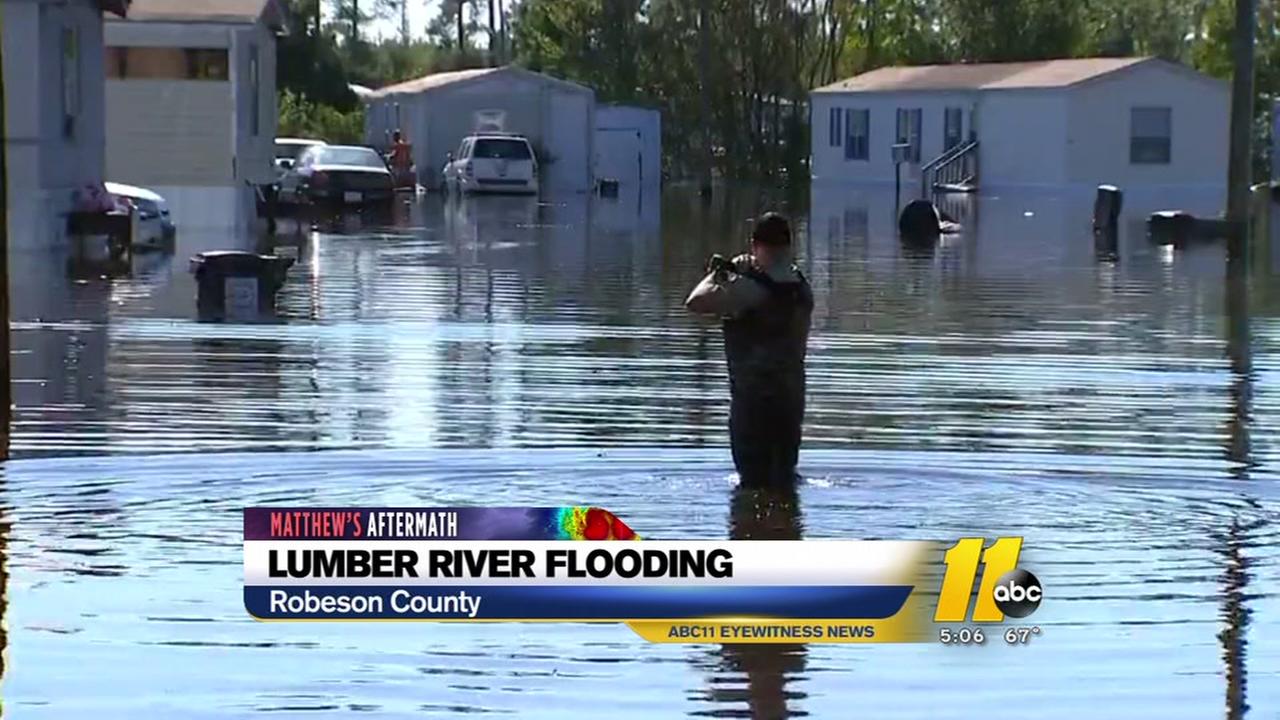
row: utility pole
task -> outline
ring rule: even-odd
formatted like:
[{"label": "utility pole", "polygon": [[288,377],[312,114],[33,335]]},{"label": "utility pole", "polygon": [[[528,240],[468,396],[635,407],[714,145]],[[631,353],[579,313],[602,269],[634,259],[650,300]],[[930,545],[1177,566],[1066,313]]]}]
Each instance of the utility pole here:
[{"label": "utility pole", "polygon": [[502,7],[502,0],[498,0],[498,65],[506,65],[509,59],[507,55],[507,10]]},{"label": "utility pole", "polygon": [[1254,99],[1253,84],[1255,17],[1255,0],[1235,0],[1235,29],[1233,43],[1233,57],[1234,67],[1232,80],[1228,177],[1227,220],[1231,226],[1228,241],[1228,258],[1232,263],[1245,260],[1251,177],[1251,143]]},{"label": "utility pole", "polygon": [[466,0],[457,0],[456,11],[456,26],[458,49],[459,59],[465,57],[466,51],[465,33],[464,12]]},{"label": "utility pole", "polygon": [[699,0],[699,85],[704,145],[702,175],[700,181],[699,193],[704,199],[711,197],[712,183],[713,153],[711,139],[711,118],[708,79],[710,57],[709,36],[709,0]]},{"label": "utility pole", "polygon": [[9,288],[8,257],[8,213],[9,183],[7,171],[7,140],[6,93],[4,83],[3,31],[4,27],[3,7],[0,3],[0,461],[9,459],[12,405]]},{"label": "utility pole", "polygon": [[876,15],[875,0],[866,0],[866,10],[867,14],[866,25],[866,41],[867,47],[865,56],[864,71],[876,68],[876,39],[875,35],[876,25]]},{"label": "utility pole", "polygon": [[495,10],[495,0],[488,0],[488,14],[489,34],[488,49],[490,66],[496,66],[496,54],[497,32]]}]

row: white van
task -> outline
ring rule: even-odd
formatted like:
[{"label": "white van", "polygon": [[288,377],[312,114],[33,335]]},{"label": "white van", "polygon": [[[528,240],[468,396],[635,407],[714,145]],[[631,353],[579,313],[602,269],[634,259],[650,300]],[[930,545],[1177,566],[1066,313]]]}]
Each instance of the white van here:
[{"label": "white van", "polygon": [[452,155],[443,172],[443,186],[448,192],[469,193],[480,192],[534,194],[538,192],[538,164],[531,145],[525,137],[511,134],[492,133],[471,135],[463,139],[456,154]]}]

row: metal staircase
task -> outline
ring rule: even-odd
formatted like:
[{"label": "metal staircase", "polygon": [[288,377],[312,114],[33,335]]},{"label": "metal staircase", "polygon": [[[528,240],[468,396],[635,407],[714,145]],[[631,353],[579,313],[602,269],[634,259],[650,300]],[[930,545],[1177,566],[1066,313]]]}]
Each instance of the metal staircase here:
[{"label": "metal staircase", "polygon": [[977,191],[978,173],[978,141],[972,140],[948,150],[921,167],[921,196],[927,198],[936,193],[971,193]]}]

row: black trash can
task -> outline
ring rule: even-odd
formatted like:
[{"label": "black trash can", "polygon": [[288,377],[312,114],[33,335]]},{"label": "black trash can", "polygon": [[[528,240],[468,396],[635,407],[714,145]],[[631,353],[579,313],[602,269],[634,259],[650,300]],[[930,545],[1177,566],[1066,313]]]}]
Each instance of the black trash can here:
[{"label": "black trash can", "polygon": [[1122,192],[1116,187],[1111,185],[1100,185],[1097,189],[1094,208],[1093,227],[1095,232],[1100,232],[1117,229],[1123,202]]},{"label": "black trash can", "polygon": [[275,306],[275,296],[287,278],[287,272],[294,262],[292,258],[258,254],[244,251],[212,251],[195,255],[190,262],[190,268],[197,281],[197,312],[202,320],[249,319],[273,313]]},{"label": "black trash can", "polygon": [[1149,216],[1147,224],[1149,240],[1155,244],[1166,245],[1183,246],[1191,241],[1196,231],[1196,218],[1190,214],[1183,211],[1170,210],[1156,212]]}]

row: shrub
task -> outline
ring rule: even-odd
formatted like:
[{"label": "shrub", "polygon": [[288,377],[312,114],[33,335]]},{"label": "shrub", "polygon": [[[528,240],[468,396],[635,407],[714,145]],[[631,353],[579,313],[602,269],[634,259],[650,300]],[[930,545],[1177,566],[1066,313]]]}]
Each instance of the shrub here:
[{"label": "shrub", "polygon": [[364,130],[364,113],[362,105],[345,112],[331,106],[313,102],[305,96],[284,89],[280,93],[278,105],[279,110],[278,131],[280,136],[314,138],[337,144],[359,144],[363,142]]}]

